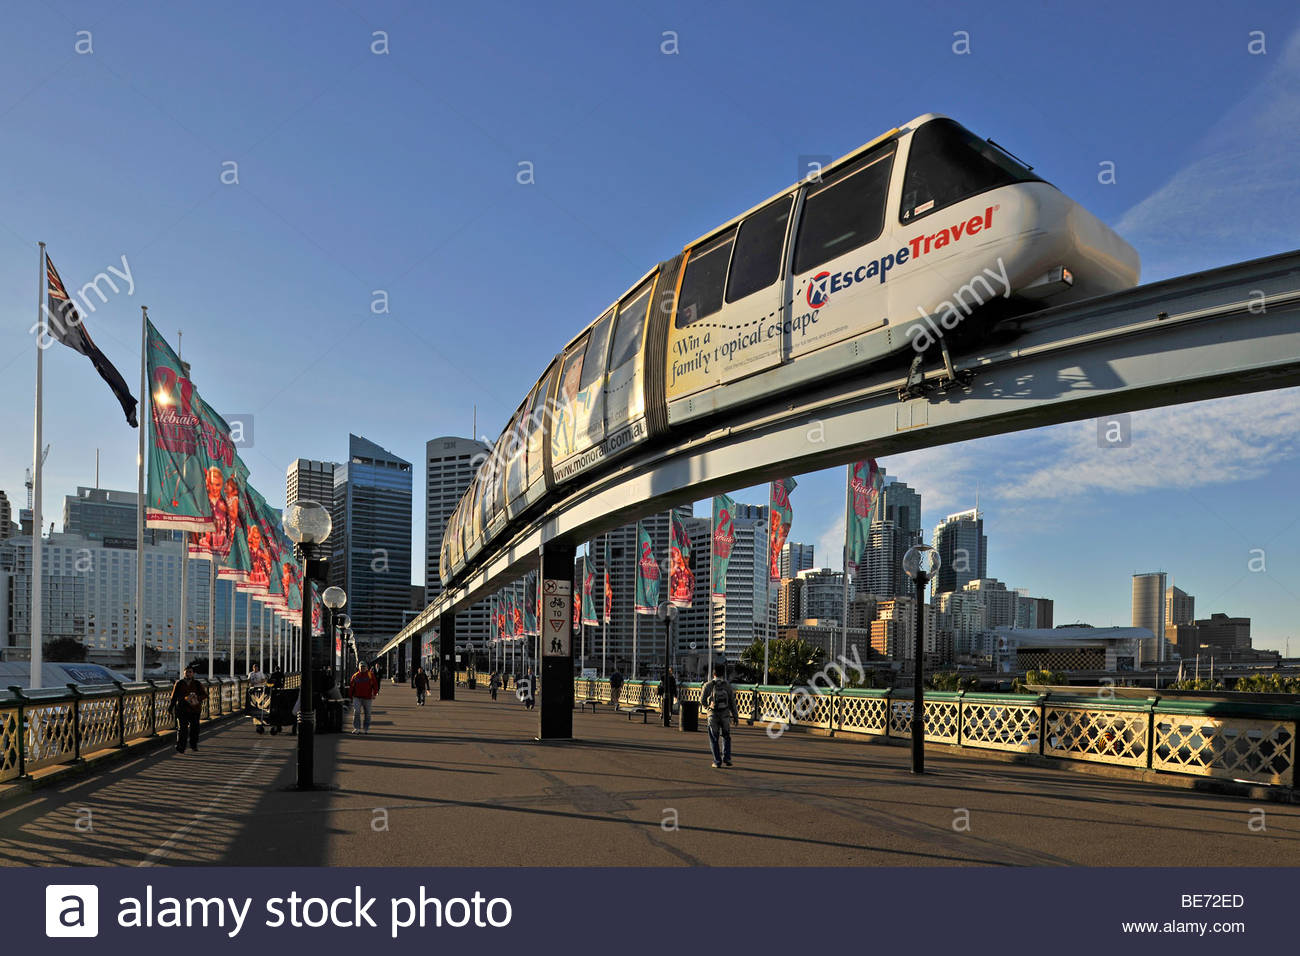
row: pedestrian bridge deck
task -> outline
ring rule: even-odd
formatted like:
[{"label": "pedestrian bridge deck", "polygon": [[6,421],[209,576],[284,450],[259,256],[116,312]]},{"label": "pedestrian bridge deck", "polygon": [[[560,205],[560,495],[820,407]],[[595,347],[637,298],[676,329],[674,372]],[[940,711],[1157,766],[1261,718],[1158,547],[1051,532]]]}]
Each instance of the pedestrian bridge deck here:
[{"label": "pedestrian bridge deck", "polygon": [[303,794],[284,789],[294,780],[294,736],[257,736],[246,719],[205,727],[200,752],[179,755],[168,745],[86,778],[42,789],[0,805],[0,863],[8,865],[329,865],[464,866],[515,865],[1293,865],[1300,856],[1300,807],[998,760],[992,756],[934,747],[923,779],[910,775],[908,748],[792,732],[772,740],[760,726],[736,728],[734,768],[711,769],[706,736],[629,721],[604,709],[574,715],[575,741],[536,742],[537,711],[528,712],[508,693],[493,703],[485,690],[458,689],[458,700],[417,707],[409,688],[386,684],[377,702],[371,734],[317,737],[317,777],[338,789]]}]

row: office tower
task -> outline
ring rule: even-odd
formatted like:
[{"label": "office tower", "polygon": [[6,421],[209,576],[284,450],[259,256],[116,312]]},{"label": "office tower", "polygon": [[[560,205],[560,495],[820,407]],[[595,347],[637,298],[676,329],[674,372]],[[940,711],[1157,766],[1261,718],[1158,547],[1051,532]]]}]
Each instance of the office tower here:
[{"label": "office tower", "polygon": [[13,526],[13,518],[11,505],[5,492],[0,491],[0,540],[8,539],[16,530]]},{"label": "office tower", "polygon": [[1026,589],[1016,589],[1015,619],[1013,626],[1018,629],[1049,629],[1053,627],[1053,611],[1054,603],[1051,599],[1030,597]]},{"label": "office tower", "polygon": [[[876,619],[870,625],[872,649],[884,657],[899,661],[915,661],[916,615],[915,597],[900,597],[879,603]],[[950,662],[952,658],[951,634],[941,626],[939,613],[933,605],[924,605],[925,631],[923,651],[927,667]],[[911,671],[912,667],[905,667],[905,671]]]},{"label": "office tower", "polygon": [[878,497],[876,513],[872,520],[892,522],[901,532],[919,541],[921,530],[921,495],[905,483],[895,479],[884,484]]},{"label": "office tower", "polygon": [[135,492],[118,491],[96,488],[78,487],[76,496],[64,496],[63,529],[64,534],[78,535],[92,541],[130,542],[130,547],[134,547],[137,540],[137,496]]},{"label": "office tower", "polygon": [[801,578],[784,578],[780,581],[778,593],[778,610],[777,619],[779,627],[786,627],[796,625],[802,620],[801,598],[803,583]]},{"label": "office tower", "polygon": [[814,568],[814,545],[794,542],[788,542],[783,546],[778,558],[778,564],[779,576],[782,580],[795,578],[800,571]]},{"label": "office tower", "polygon": [[1132,575],[1132,626],[1146,628],[1155,636],[1141,641],[1141,663],[1147,664],[1165,660],[1165,595],[1167,587],[1167,574],[1163,570]]},{"label": "office tower", "polygon": [[934,536],[934,546],[939,553],[941,564],[934,589],[937,593],[960,590],[971,581],[987,577],[987,538],[984,532],[982,513],[975,509],[947,516],[936,528]]},{"label": "office tower", "polygon": [[312,500],[333,511],[335,463],[298,458],[287,467],[285,504],[291,504],[300,500]]},{"label": "office tower", "polygon": [[713,616],[714,655],[724,654],[731,661],[738,660],[745,649],[766,636],[775,637],[776,611],[779,588],[770,587],[767,559],[767,506],[737,503],[733,516],[735,539],[726,577],[726,602],[715,605]]},{"label": "office tower", "polygon": [[[426,442],[425,589],[425,602],[431,604],[443,591],[439,567],[442,540],[449,518],[470,484],[477,470],[491,450],[490,446],[477,440],[444,435]],[[456,615],[456,639],[459,646],[471,643],[477,650],[485,650],[491,636],[490,607],[488,601],[479,601]]]},{"label": "office tower", "polygon": [[[134,537],[127,546],[90,539],[76,534],[54,533],[43,541],[42,582],[44,604],[42,622],[43,639],[72,638],[82,642],[96,657],[133,646],[137,552]],[[179,588],[181,552],[180,541],[165,537],[156,544],[145,541],[145,644],[174,654],[179,636]],[[0,545],[0,647],[30,647],[30,614],[32,585],[30,536],[13,536]],[[208,563],[195,560],[188,579],[189,648],[207,654]],[[218,582],[217,655],[228,649],[228,582]],[[238,649],[242,654],[244,598],[237,602]],[[164,661],[174,667],[175,657]]]},{"label": "office tower", "polygon": [[988,591],[964,590],[935,594],[934,605],[944,615],[947,625],[953,636],[954,652],[957,656],[969,656],[977,653],[979,636],[989,630],[986,600]]},{"label": "office tower", "polygon": [[1195,616],[1194,612],[1195,598],[1175,586],[1170,585],[1165,592],[1165,626],[1193,623]]},{"label": "office tower", "polygon": [[827,569],[801,571],[797,577],[802,583],[800,599],[800,621],[817,619],[838,624],[843,620],[844,598],[844,573]]},{"label": "office tower", "polygon": [[349,461],[334,466],[333,529],[328,544],[331,551],[330,583],[342,587],[347,594],[347,610],[360,654],[366,657],[401,630],[410,598],[411,570],[412,464],[362,437],[349,435]]},{"label": "office tower", "polygon": [[986,627],[991,630],[1001,627],[1009,627],[1014,626],[1018,593],[1010,590],[1001,582],[996,579],[980,578],[967,583],[961,590],[981,593],[986,611]]}]

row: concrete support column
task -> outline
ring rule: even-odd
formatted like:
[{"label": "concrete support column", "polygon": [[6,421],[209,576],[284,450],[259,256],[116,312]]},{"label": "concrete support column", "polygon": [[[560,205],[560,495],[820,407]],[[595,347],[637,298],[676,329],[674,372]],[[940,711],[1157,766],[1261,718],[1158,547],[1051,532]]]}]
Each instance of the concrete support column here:
[{"label": "concrete support column", "polygon": [[447,613],[439,617],[439,700],[446,701],[455,700],[456,638],[456,613]]},{"label": "concrete support column", "polygon": [[574,545],[564,542],[549,542],[542,549],[540,587],[542,596],[540,689],[539,702],[539,739],[571,739],[574,697],[573,642],[572,637]]}]

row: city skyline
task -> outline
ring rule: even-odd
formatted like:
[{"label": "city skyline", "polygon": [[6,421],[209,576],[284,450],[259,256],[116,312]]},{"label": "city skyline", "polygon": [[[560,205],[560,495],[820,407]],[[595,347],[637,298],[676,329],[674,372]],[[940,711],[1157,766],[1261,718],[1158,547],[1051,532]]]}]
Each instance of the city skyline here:
[{"label": "city skyline", "polygon": [[[93,57],[73,57],[62,17],[41,7],[15,11],[14,30],[40,39],[3,66],[14,90],[4,131],[15,178],[30,187],[14,195],[0,231],[0,281],[11,318],[0,335],[9,359],[0,387],[12,423],[0,445],[0,484],[17,513],[31,456],[31,306],[38,239],[46,239],[70,289],[128,257],[134,284],[87,315],[87,327],[128,381],[135,381],[140,303],[193,366],[194,379],[221,413],[252,415],[256,436],[241,450],[257,486],[275,493],[291,459],[336,460],[342,434],[363,433],[412,463],[434,435],[496,434],[550,356],[660,257],[796,178],[800,156],[841,154],[910,116],[938,107],[1031,159],[1046,177],[1111,223],[1144,254],[1143,283],[1289,248],[1300,207],[1276,158],[1295,154],[1299,60],[1294,11],[1260,12],[1271,54],[1247,58],[1243,25],[1220,10],[1191,25],[1135,10],[1132,30],[1113,40],[1117,67],[1101,94],[1065,117],[1057,107],[1075,94],[1069,78],[1091,68],[1084,49],[1017,52],[1050,67],[1034,90],[994,73],[968,85],[961,57],[933,57],[946,96],[908,91],[886,109],[808,112],[807,90],[768,89],[775,113],[811,117],[794,132],[743,115],[720,123],[712,112],[685,115],[681,132],[695,149],[628,150],[644,139],[637,112],[661,101],[664,82],[678,94],[745,65],[739,49],[710,49],[711,64],[691,53],[690,36],[718,32],[716,12],[683,13],[683,56],[657,59],[658,30],[623,13],[600,13],[603,49],[583,49],[527,110],[515,102],[547,41],[570,43],[569,25],[521,11],[530,39],[482,37],[470,11],[450,11],[438,29],[498,64],[501,76],[477,91],[438,67],[428,81],[464,98],[437,101],[437,114],[467,139],[464,151],[439,149],[439,135],[421,126],[391,153],[389,177],[367,176],[371,123],[403,123],[428,86],[414,85],[408,60],[375,61],[346,19],[324,16],[308,44],[282,51],[269,33],[250,42],[296,74],[294,82],[275,86],[216,67],[232,41],[222,24],[192,38],[190,70],[155,54],[186,15],[177,11],[100,34]],[[979,502],[993,537],[989,574],[1057,601],[1057,620],[1122,625],[1129,619],[1128,575],[1141,568],[1166,567],[1197,596],[1201,612],[1251,616],[1257,646],[1281,649],[1294,627],[1300,559],[1286,535],[1300,458],[1300,394],[1294,389],[1133,414],[1127,447],[1099,449],[1093,420],[879,459],[924,495],[926,541],[939,518]],[[100,488],[134,488],[135,434],[82,357],[57,347],[46,354],[46,525],[66,493],[94,483],[96,448],[102,451]],[[820,564],[837,568],[842,535],[842,468],[798,477],[793,537],[816,546]],[[1119,115],[1105,103],[1135,84],[1171,104],[1208,69],[1217,77],[1209,98],[1160,114]],[[345,56],[360,89],[341,92],[310,60],[313,43]],[[64,150],[49,116],[67,117],[89,133],[87,150]],[[1148,36],[1159,35],[1177,66],[1154,78],[1145,67]],[[432,23],[419,13],[396,17],[410,44],[429,38]],[[413,569],[425,568],[422,501],[413,508]],[[592,71],[617,75],[617,110],[587,80]],[[881,71],[902,71],[915,51],[881,48]],[[338,175],[366,185],[324,210]],[[194,110],[218,87],[241,109]],[[519,162],[536,165],[537,190],[518,183]],[[764,503],[766,487],[732,491],[737,500]],[[423,190],[425,181],[461,183],[451,196]],[[747,44],[772,42],[769,29],[747,25]],[[270,289],[293,289],[293,309],[271,301]],[[239,163],[238,185],[221,182],[224,162]],[[827,41],[847,57],[855,30]],[[829,66],[831,82],[854,78],[847,66]],[[1216,173],[1229,158],[1239,174],[1226,183]],[[1113,183],[1098,179],[1101,162],[1116,164]],[[1241,43],[1206,43],[1212,29]],[[557,138],[553,123],[567,118],[571,132]],[[1252,208],[1247,229],[1233,211]],[[127,62],[141,79],[121,80]],[[525,326],[520,303],[535,303]],[[1236,224],[1207,232],[1204,221]]]}]

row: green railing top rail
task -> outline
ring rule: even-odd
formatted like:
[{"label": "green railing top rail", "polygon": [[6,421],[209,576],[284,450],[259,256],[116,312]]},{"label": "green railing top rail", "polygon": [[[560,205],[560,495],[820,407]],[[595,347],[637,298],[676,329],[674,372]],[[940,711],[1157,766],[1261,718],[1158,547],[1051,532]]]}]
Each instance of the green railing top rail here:
[{"label": "green railing top rail", "polygon": [[[1063,694],[1053,691],[1034,694],[964,691],[941,691],[926,689],[923,696],[930,701],[973,701],[1006,705],[1035,706],[1042,704],[1061,707],[1076,707],[1130,713],[1163,712],[1184,715],[1202,715],[1208,717],[1239,717],[1300,721],[1300,702],[1293,704],[1239,700],[1200,701],[1162,697],[1155,693],[1143,699],[1077,694]],[[822,696],[833,695],[910,701],[913,696],[912,688],[877,689],[857,688],[840,688],[822,685],[768,685],[733,683],[735,690],[790,694],[800,689]],[[658,679],[624,680],[624,686],[657,686]],[[702,686],[702,681],[678,681],[679,690]],[[609,683],[608,678],[575,678],[599,683]]]},{"label": "green railing top rail", "polygon": [[[157,681],[129,682],[81,685],[68,684],[61,687],[50,687],[35,689],[12,685],[7,688],[0,688],[0,706],[16,706],[20,703],[50,703],[69,702],[76,698],[112,696],[122,693],[136,693],[168,689],[175,683],[170,679]],[[210,687],[247,682],[247,677],[217,676],[209,680],[203,677],[196,678],[201,684]]]}]

